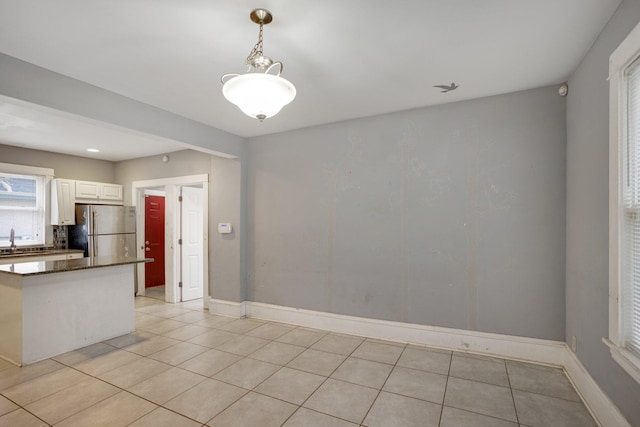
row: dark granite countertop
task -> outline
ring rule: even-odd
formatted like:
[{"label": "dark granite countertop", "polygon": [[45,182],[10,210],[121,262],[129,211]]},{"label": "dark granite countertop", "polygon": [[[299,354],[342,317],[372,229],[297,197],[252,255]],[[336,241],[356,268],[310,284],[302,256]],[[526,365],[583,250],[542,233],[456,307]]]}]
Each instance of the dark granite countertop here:
[{"label": "dark granite countertop", "polygon": [[154,260],[147,258],[121,257],[107,256],[102,257],[90,258],[83,258],[55,261],[43,261],[23,262],[11,264],[0,265],[0,275],[5,274],[24,276],[38,275],[55,273],[106,267],[129,264],[151,262]]},{"label": "dark granite countertop", "polygon": [[15,251],[10,250],[5,248],[0,249],[0,259],[5,259],[20,258],[22,259],[30,257],[45,256],[50,255],[69,254],[84,253],[84,251],[80,249],[56,249],[44,247],[39,247],[37,248],[20,248]]}]

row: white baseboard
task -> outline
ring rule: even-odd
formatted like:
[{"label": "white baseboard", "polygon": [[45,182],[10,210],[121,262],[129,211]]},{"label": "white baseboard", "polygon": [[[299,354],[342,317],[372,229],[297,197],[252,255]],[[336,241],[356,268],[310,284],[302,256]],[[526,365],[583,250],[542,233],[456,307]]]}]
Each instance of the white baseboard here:
[{"label": "white baseboard", "polygon": [[575,355],[564,342],[430,326],[350,316],[247,301],[240,303],[211,299],[209,304],[211,313],[237,317],[249,317],[286,323],[334,332],[400,342],[412,343],[458,351],[467,352],[561,367],[565,370],[594,417],[601,426],[612,427],[631,427],[615,405],[598,385]]},{"label": "white baseboard", "polygon": [[565,343],[565,359],[563,365],[565,371],[579,393],[582,397],[586,405],[601,426],[631,427],[630,425],[615,405],[603,391],[591,376],[572,350]]},{"label": "white baseboard", "polygon": [[213,299],[209,299],[209,312],[212,314],[228,316],[240,318],[245,316],[245,310],[246,302],[236,302],[223,300]]},{"label": "white baseboard", "polygon": [[246,301],[246,316],[288,323],[340,333],[356,335],[387,340],[425,345],[459,351],[476,353],[529,361],[547,365],[562,366],[564,358],[564,343],[555,341],[462,330],[349,316]]}]

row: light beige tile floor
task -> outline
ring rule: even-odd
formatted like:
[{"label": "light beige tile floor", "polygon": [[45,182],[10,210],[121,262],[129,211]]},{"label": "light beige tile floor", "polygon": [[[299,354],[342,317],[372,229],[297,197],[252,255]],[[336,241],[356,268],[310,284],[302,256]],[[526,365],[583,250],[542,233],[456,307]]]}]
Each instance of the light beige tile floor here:
[{"label": "light beige tile floor", "polygon": [[162,286],[158,286],[146,288],[145,291],[145,295],[147,298],[151,298],[163,301],[165,300],[165,287],[163,284]]},{"label": "light beige tile floor", "polygon": [[136,332],[20,368],[0,361],[0,426],[137,426],[169,427],[316,426],[393,426],[476,427],[597,426],[562,370],[518,362],[339,334],[254,319],[236,319],[207,314],[199,301],[171,305],[150,297],[137,297],[136,302]]}]

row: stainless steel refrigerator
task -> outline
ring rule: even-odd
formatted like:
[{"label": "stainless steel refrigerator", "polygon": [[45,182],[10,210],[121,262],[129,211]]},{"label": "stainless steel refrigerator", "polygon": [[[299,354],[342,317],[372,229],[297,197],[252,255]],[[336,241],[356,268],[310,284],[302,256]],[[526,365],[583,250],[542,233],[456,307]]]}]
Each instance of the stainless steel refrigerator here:
[{"label": "stainless steel refrigerator", "polygon": [[76,225],[69,226],[69,247],[73,249],[83,249],[85,257],[114,256],[121,256],[136,257],[136,222],[135,207],[125,206],[93,205],[76,205]]}]

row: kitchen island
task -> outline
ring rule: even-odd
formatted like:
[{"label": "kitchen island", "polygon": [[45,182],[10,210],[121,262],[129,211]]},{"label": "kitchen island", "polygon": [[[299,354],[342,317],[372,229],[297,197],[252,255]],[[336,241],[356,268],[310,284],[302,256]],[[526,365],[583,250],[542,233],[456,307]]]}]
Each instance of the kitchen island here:
[{"label": "kitchen island", "polygon": [[98,257],[51,261],[21,262],[16,264],[0,265],[0,357],[19,365],[30,364],[56,355],[128,333],[134,330],[135,322],[134,301],[135,265],[149,260],[127,257]]}]

